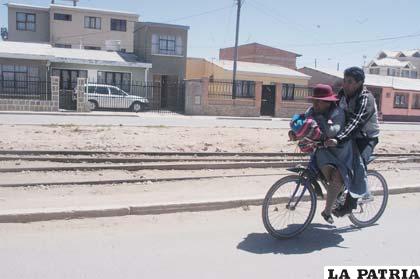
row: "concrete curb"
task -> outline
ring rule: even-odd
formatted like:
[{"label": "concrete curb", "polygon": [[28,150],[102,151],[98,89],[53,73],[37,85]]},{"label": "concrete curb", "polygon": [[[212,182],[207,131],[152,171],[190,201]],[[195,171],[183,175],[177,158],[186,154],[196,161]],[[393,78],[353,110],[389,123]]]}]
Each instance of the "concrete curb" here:
[{"label": "concrete curb", "polygon": [[94,114],[88,113],[67,112],[29,112],[2,111],[0,114],[5,115],[44,115],[53,116],[57,115],[60,116],[76,116],[103,117],[139,117],[139,115],[121,114],[100,114],[92,113]]},{"label": "concrete curb", "polygon": [[[100,207],[87,207],[77,208],[55,209],[20,210],[5,212],[0,213],[0,223],[21,223],[45,221],[87,218],[112,217],[134,215],[150,215],[174,213],[185,212],[190,212],[211,211],[237,208],[245,206],[262,206],[263,198],[244,198],[246,199],[215,201],[209,201],[173,204],[147,205],[120,206]],[[420,192],[420,185],[416,186],[407,187],[396,189],[390,189],[388,194],[393,195]]]}]

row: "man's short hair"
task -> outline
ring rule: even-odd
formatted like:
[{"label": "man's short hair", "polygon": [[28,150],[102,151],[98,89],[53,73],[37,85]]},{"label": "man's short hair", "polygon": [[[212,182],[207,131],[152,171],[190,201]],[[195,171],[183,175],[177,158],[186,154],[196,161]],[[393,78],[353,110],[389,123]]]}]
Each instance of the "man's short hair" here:
[{"label": "man's short hair", "polygon": [[365,80],[365,75],[364,70],[358,67],[349,67],[351,68],[347,68],[344,73],[344,77],[352,77],[354,78],[356,82],[362,81],[363,83]]}]

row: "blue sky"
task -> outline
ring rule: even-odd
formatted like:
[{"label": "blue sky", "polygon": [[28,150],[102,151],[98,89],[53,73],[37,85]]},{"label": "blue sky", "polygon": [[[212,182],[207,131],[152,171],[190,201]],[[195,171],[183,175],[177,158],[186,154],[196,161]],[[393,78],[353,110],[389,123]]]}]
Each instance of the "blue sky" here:
[{"label": "blue sky", "polygon": [[[296,52],[303,55],[298,60],[298,66],[314,66],[315,58],[319,68],[335,69],[340,62],[340,69],[354,65],[362,65],[365,54],[367,62],[381,50],[400,50],[420,48],[420,1],[414,0],[354,0],[350,1],[332,0],[296,0],[290,1],[268,0],[245,0],[241,15],[240,44],[256,42]],[[194,1],[190,0],[169,1],[165,0],[120,0],[116,1],[104,0],[81,0],[80,6],[136,12],[142,21],[167,22],[190,26],[188,49],[188,55],[193,57],[218,58],[218,48],[233,46],[234,42],[236,11],[233,0]],[[12,2],[47,6],[51,1],[42,0],[30,1],[16,0]],[[1,5],[0,18],[0,26],[7,26],[7,8]],[[381,38],[400,37],[407,35],[413,36],[391,40],[376,40]],[[341,43],[351,41],[367,41],[360,43]],[[2,0],[2,4],[9,2]]]}]

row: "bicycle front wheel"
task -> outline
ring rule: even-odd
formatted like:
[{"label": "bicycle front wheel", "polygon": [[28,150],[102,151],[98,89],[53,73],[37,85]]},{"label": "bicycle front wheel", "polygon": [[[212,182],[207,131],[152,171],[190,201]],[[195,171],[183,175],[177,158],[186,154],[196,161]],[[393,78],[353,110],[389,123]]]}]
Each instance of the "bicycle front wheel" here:
[{"label": "bicycle front wheel", "polygon": [[353,211],[349,218],[352,223],[358,227],[364,227],[369,226],[375,223],[381,217],[385,210],[387,204],[388,198],[388,187],[385,178],[381,174],[376,171],[367,171],[367,183],[370,195],[364,198],[359,198],[357,208]]},{"label": "bicycle front wheel", "polygon": [[273,237],[280,239],[288,239],[296,236],[304,231],[306,227],[310,224],[314,216],[316,208],[316,195],[310,184],[310,181],[297,175],[291,175],[283,178],[274,183],[268,192],[264,200],[262,210],[262,217],[265,228]]}]

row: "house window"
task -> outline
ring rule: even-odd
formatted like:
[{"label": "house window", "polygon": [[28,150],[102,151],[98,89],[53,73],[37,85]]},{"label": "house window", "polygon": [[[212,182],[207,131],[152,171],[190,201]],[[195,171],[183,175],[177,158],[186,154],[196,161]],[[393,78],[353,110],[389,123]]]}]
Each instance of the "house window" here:
[{"label": "house window", "polygon": [[54,20],[70,21],[72,21],[72,15],[68,14],[54,13]]},{"label": "house window", "polygon": [[412,108],[415,109],[420,109],[420,94],[414,94],[413,97],[413,101]]},{"label": "house window", "polygon": [[34,14],[29,13],[17,12],[16,15],[16,26],[17,30],[24,31],[31,31],[35,32],[36,15]]},{"label": "house window", "polygon": [[416,79],[417,77],[417,71],[411,71],[411,78]]},{"label": "house window", "polygon": [[31,84],[35,86],[34,82],[39,82],[40,78],[39,77],[39,71],[38,67],[29,66],[23,65],[0,65],[0,69],[1,77],[0,75],[1,85],[2,88],[13,89],[13,90],[18,89],[27,89]]},{"label": "house window", "polygon": [[370,68],[369,71],[370,75],[371,74],[379,75],[380,73],[380,69],[378,68]]},{"label": "house window", "polygon": [[293,84],[283,84],[282,93],[282,100],[294,100],[294,95],[295,85]]},{"label": "house window", "polygon": [[126,20],[112,19],[111,20],[111,30],[114,31],[119,31],[126,32],[127,26],[127,22]]},{"label": "house window", "polygon": [[84,49],[89,50],[101,50],[101,48],[100,47],[92,46],[84,46]]},{"label": "house window", "polygon": [[392,68],[388,68],[387,73],[388,76],[400,76],[400,71],[396,69]]},{"label": "house window", "polygon": [[171,55],[183,56],[183,44],[182,39],[180,36],[176,36],[160,35],[156,34],[152,35],[152,54]]},{"label": "house window", "polygon": [[84,27],[90,29],[101,29],[101,18],[99,17],[93,17],[85,16],[85,18]]},{"label": "house window", "polygon": [[52,72],[52,76],[56,76],[60,77],[60,89],[65,90],[73,90],[77,85],[77,78],[87,78],[88,74],[86,70],[77,70],[57,69],[53,69]]},{"label": "house window", "polygon": [[69,44],[63,44],[58,43],[54,44],[55,47],[60,48],[71,48],[71,45]]},{"label": "house window", "polygon": [[113,85],[127,92],[130,92],[131,84],[131,73],[127,73],[113,72],[98,71],[97,81],[100,85],[101,84]]},{"label": "house window", "polygon": [[409,94],[407,93],[395,93],[394,98],[394,108],[408,108],[408,98]]},{"label": "house window", "polygon": [[410,71],[408,70],[402,70],[401,75],[402,77],[406,77],[406,78],[410,77]]},{"label": "house window", "polygon": [[254,98],[255,96],[255,82],[251,81],[237,81],[236,90],[236,98]]}]

